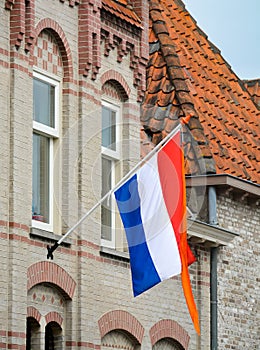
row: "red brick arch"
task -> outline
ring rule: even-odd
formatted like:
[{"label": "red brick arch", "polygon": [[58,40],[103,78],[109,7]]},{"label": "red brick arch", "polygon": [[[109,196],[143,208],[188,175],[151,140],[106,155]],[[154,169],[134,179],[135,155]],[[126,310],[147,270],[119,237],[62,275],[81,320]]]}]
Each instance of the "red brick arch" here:
[{"label": "red brick arch", "polygon": [[128,99],[130,95],[131,90],[129,86],[123,76],[118,72],[114,70],[110,69],[104,73],[103,74],[100,79],[102,86],[108,81],[115,81],[119,84],[122,95],[125,95],[125,99]]},{"label": "red brick arch", "polygon": [[[40,21],[37,25],[35,29],[35,37],[31,50],[31,52],[33,52],[35,43],[36,43],[37,38],[41,32],[45,29],[51,30],[52,33],[56,40],[59,47],[62,58],[63,65],[64,71],[64,81],[68,82],[68,81],[72,82],[73,80],[73,72],[72,55],[67,39],[63,30],[57,22],[49,18],[45,18]],[[31,59],[33,60],[33,54]]]},{"label": "red brick arch", "polygon": [[63,318],[62,317],[59,313],[55,312],[50,312],[46,315],[45,316],[46,324],[47,324],[51,322],[55,322],[61,327],[63,322]]},{"label": "red brick arch", "polygon": [[51,262],[43,261],[44,262],[39,262],[32,265],[28,268],[27,275],[27,290],[30,290],[34,286],[41,283],[50,283],[54,284],[59,287],[65,298],[72,299],[75,291],[76,283],[72,277],[62,268],[56,264]]},{"label": "red brick arch", "polygon": [[180,326],[176,321],[172,320],[161,320],[155,324],[150,330],[150,337],[152,346],[154,345],[160,340],[164,338],[171,338],[178,341],[183,347],[185,350],[188,349],[188,345],[189,343],[190,337],[183,327]]},{"label": "red brick arch", "polygon": [[129,313],[125,311],[121,310],[115,310],[105,314],[99,319],[98,323],[101,336],[102,338],[111,331],[121,329],[119,330],[124,330],[131,334],[131,335],[135,337],[139,344],[141,345],[144,333],[144,329],[140,322],[133,316]]},{"label": "red brick arch", "polygon": [[41,315],[39,311],[35,308],[31,306],[27,308],[27,317],[31,317],[35,319],[38,323],[40,323],[41,317]]}]

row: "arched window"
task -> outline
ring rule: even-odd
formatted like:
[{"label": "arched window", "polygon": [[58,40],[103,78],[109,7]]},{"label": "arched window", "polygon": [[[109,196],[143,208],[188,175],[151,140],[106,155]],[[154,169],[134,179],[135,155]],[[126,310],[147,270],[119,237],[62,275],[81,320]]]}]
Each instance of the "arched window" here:
[{"label": "arched window", "polygon": [[122,310],[115,310],[105,314],[100,318],[98,322],[101,336],[101,350],[111,350],[115,349],[122,350],[140,350],[143,337],[144,333],[144,329],[140,322],[133,316],[127,312]]},{"label": "arched window", "polygon": [[101,348],[101,350],[112,350],[116,348],[116,349],[121,350],[135,350],[140,349],[140,345],[136,339],[131,334],[124,330],[113,330],[105,335],[102,339]]},{"label": "arched window", "polygon": [[45,350],[61,350],[62,348],[62,330],[59,325],[55,322],[51,322],[47,324],[45,328]]},{"label": "arched window", "polygon": [[[102,126],[102,188],[102,197],[113,188],[118,181],[122,176],[121,171],[123,131],[122,118],[124,106],[127,96],[122,86],[116,80],[109,80],[102,86],[102,110],[101,114]],[[101,234],[101,242],[103,246],[115,249],[122,248],[122,243],[121,239],[118,239],[116,232],[116,204],[112,195],[109,201],[102,203],[101,210],[101,219],[102,223]]]},{"label": "arched window", "polygon": [[62,86],[63,72],[62,57],[58,43],[52,31],[45,29],[38,35],[34,51],[33,82],[33,141],[32,145],[33,149],[32,180],[32,227],[35,232],[41,232],[40,230],[56,233],[60,232],[61,219],[59,211],[60,205],[58,198],[61,191],[60,184],[55,183],[55,178],[61,178],[59,164],[61,157],[59,153],[60,139],[60,132],[62,125],[62,109],[60,105],[62,93]]},{"label": "arched window", "polygon": [[183,346],[177,341],[173,339],[169,338],[165,338],[160,340],[155,344],[154,345],[152,349],[155,350],[184,350]]},{"label": "arched window", "polygon": [[38,322],[32,317],[28,317],[27,319],[27,323],[26,342],[26,350],[38,350],[40,347],[40,326]]},{"label": "arched window", "polygon": [[165,319],[159,321],[155,324],[153,326],[150,330],[150,336],[153,350],[187,350],[188,348],[190,337],[186,330],[175,321],[169,319]]}]

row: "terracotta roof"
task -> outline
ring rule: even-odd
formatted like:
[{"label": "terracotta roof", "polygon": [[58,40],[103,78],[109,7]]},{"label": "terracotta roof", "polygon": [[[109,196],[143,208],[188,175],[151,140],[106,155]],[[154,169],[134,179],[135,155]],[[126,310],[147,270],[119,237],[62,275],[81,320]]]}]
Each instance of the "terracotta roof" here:
[{"label": "terracotta roof", "polygon": [[245,85],[251,96],[256,105],[257,105],[258,109],[260,109],[260,79],[256,79],[252,80],[248,80],[244,81]]},{"label": "terracotta roof", "polygon": [[147,89],[142,110],[141,122],[146,133],[141,136],[147,147],[150,139],[154,144],[171,131],[181,116],[191,113],[195,116],[189,121],[189,130],[185,134],[186,170],[187,174],[217,173],[222,174],[229,174],[255,182],[260,183],[260,129],[259,124],[260,114],[242,81],[236,76],[222,56],[220,52],[207,38],[187,11],[181,0],[150,0],[150,57],[147,68]]},{"label": "terracotta roof", "polygon": [[116,16],[121,19],[125,21],[126,21],[132,25],[139,27],[142,27],[141,22],[141,20],[133,10],[132,6],[129,5],[127,0],[116,0],[118,1],[112,0],[102,0],[102,9],[108,12],[114,16]]}]

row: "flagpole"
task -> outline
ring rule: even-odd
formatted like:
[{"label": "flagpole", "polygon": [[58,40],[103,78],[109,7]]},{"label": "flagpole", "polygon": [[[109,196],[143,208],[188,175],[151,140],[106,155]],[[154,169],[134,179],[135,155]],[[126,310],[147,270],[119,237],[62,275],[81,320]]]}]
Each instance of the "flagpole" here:
[{"label": "flagpole", "polygon": [[83,215],[77,223],[73,226],[56,242],[51,246],[47,245],[47,258],[53,260],[53,253],[59,246],[78,226],[98,207],[114,192],[125,182],[126,182],[131,175],[148,160],[163,146],[173,137],[184,124],[187,125],[192,115],[190,114],[185,117],[181,118],[180,123],[164,138],[142,159],[122,178],[118,183],[99,200],[92,208]]}]

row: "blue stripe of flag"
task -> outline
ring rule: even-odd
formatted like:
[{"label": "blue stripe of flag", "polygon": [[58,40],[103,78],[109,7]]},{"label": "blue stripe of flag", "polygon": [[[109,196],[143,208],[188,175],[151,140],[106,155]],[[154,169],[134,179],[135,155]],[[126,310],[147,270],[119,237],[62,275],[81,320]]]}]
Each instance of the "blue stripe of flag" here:
[{"label": "blue stripe of flag", "polygon": [[162,282],[157,272],[152,259],[146,242],[146,238],[142,222],[140,206],[140,198],[138,188],[137,175],[135,174],[115,192],[115,196],[123,224],[125,228],[129,251],[132,276],[133,288],[134,296],[136,296],[160,282]]}]

